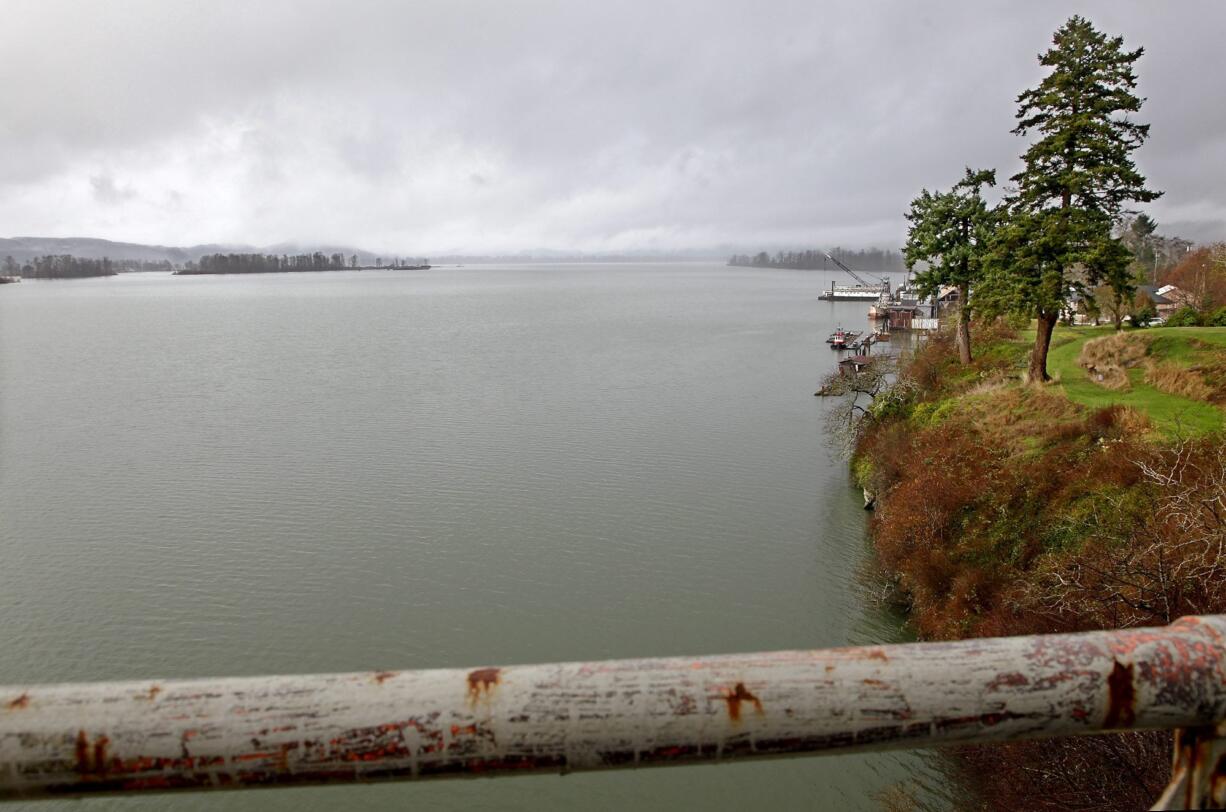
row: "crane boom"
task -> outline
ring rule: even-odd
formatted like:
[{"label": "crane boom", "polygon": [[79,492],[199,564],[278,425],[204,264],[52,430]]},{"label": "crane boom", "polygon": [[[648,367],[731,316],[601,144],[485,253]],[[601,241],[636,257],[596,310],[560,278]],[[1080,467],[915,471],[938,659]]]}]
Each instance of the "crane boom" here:
[{"label": "crane boom", "polygon": [[866,279],[829,253],[824,251],[824,255],[830,260],[839,268],[854,278],[860,284],[866,286],[884,284],[884,279],[879,278],[877,282],[870,282]]}]

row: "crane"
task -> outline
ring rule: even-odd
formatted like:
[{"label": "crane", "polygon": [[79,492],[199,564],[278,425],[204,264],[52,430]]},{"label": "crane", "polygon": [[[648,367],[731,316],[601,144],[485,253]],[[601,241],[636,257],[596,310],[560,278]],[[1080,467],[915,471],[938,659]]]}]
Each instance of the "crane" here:
[{"label": "crane", "polygon": [[860,285],[868,286],[889,285],[889,280],[885,277],[878,277],[878,282],[870,282],[839,260],[827,252],[823,252],[826,258],[833,262],[836,266],[854,278]]}]

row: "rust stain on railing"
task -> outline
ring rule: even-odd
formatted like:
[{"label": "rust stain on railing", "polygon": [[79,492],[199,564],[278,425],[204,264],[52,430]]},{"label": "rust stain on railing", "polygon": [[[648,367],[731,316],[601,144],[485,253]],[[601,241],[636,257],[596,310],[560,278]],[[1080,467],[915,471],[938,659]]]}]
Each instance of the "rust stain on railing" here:
[{"label": "rust stain on railing", "polygon": [[1226,802],[1226,760],[1221,725],[1226,713],[1226,617],[1185,618],[1166,628],[812,651],[415,671],[375,671],[347,674],[67,685],[0,687],[0,799],[154,791],[256,787],[535,772],[563,772],[1034,738],[1136,729],[1180,729],[1173,782],[1160,804],[1192,808]]},{"label": "rust stain on railing", "polygon": [[1133,664],[1124,665],[1116,660],[1107,679],[1108,689],[1108,711],[1103,723],[1104,728],[1129,728],[1135,719],[1135,704],[1136,698],[1133,683]]},{"label": "rust stain on railing", "polygon": [[734,688],[730,691],[726,692],[724,698],[727,704],[727,711],[730,720],[735,723],[740,721],[741,717],[740,707],[742,702],[751,702],[758,716],[764,713],[762,702],[752,693],[748,691],[743,682],[737,682]]},{"label": "rust stain on railing", "polygon": [[471,671],[467,677],[467,696],[471,704],[475,705],[484,696],[489,699],[495,687],[499,684],[501,669],[497,668],[482,668]]}]

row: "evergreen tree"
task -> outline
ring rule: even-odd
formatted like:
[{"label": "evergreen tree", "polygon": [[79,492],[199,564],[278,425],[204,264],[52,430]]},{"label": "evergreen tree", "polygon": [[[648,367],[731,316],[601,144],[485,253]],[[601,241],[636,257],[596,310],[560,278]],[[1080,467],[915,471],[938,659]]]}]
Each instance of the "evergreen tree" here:
[{"label": "evergreen tree", "polygon": [[1119,245],[1112,245],[1112,230],[1130,202],[1151,202],[1161,194],[1148,189],[1130,156],[1147,138],[1149,126],[1130,121],[1129,114],[1139,112],[1143,100],[1136,96],[1133,64],[1144,50],[1124,51],[1122,37],[1108,38],[1081,16],[1073,16],[1055,33],[1052,47],[1038,59],[1050,71],[1037,87],[1019,95],[1016,134],[1038,133],[1039,137],[1024,154],[1025,168],[1012,178],[1018,188],[1008,201],[1008,220],[990,256],[988,279],[996,304],[1033,313],[1039,322],[1029,367],[1031,381],[1048,380],[1046,362],[1052,331],[1070,296],[1102,281],[1123,292],[1129,283],[1119,271]]},{"label": "evergreen tree", "polygon": [[1127,218],[1121,223],[1120,238],[1133,254],[1134,275],[1148,280],[1151,285],[1157,282],[1157,242],[1160,238],[1156,233],[1157,223],[1147,215],[1143,213],[1131,218]]},{"label": "evergreen tree", "polygon": [[938,295],[941,286],[957,286],[960,306],[956,341],[961,362],[968,365],[972,359],[970,329],[971,312],[970,289],[981,280],[985,255],[997,217],[980,195],[982,186],[995,186],[995,170],[967,170],[965,176],[950,191],[933,193],[925,189],[913,200],[906,216],[910,223],[907,242],[903,253],[908,271],[919,261],[929,265],[914,278],[922,296]]}]

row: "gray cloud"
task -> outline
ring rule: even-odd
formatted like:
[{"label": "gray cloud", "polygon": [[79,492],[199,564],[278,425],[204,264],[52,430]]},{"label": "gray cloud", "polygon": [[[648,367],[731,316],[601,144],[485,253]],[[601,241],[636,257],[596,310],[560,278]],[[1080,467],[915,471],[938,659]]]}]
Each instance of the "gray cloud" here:
[{"label": "gray cloud", "polygon": [[464,2],[224,2],[8,0],[0,40],[0,218],[13,233],[98,236],[163,243],[325,241],[423,253],[553,247],[592,250],[786,244],[897,245],[906,231],[902,213],[919,188],[949,185],[969,163],[1013,174],[1026,143],[1011,134],[1016,95],[1042,75],[1035,58],[1067,15],[1078,12],[1147,51],[1138,68],[1153,136],[1138,160],[1165,197],[1149,209],[1160,223],[1198,238],[1226,235],[1226,191],[1214,168],[1226,165],[1226,111],[1218,90],[1226,59],[1219,42],[1226,6],[1215,0],[1170,5],[1137,2],[767,3],[662,2],[623,4]]},{"label": "gray cloud", "polygon": [[89,180],[91,185],[94,200],[103,205],[116,205],[132,199],[136,197],[136,192],[127,186],[120,186],[111,174],[93,175]]}]

